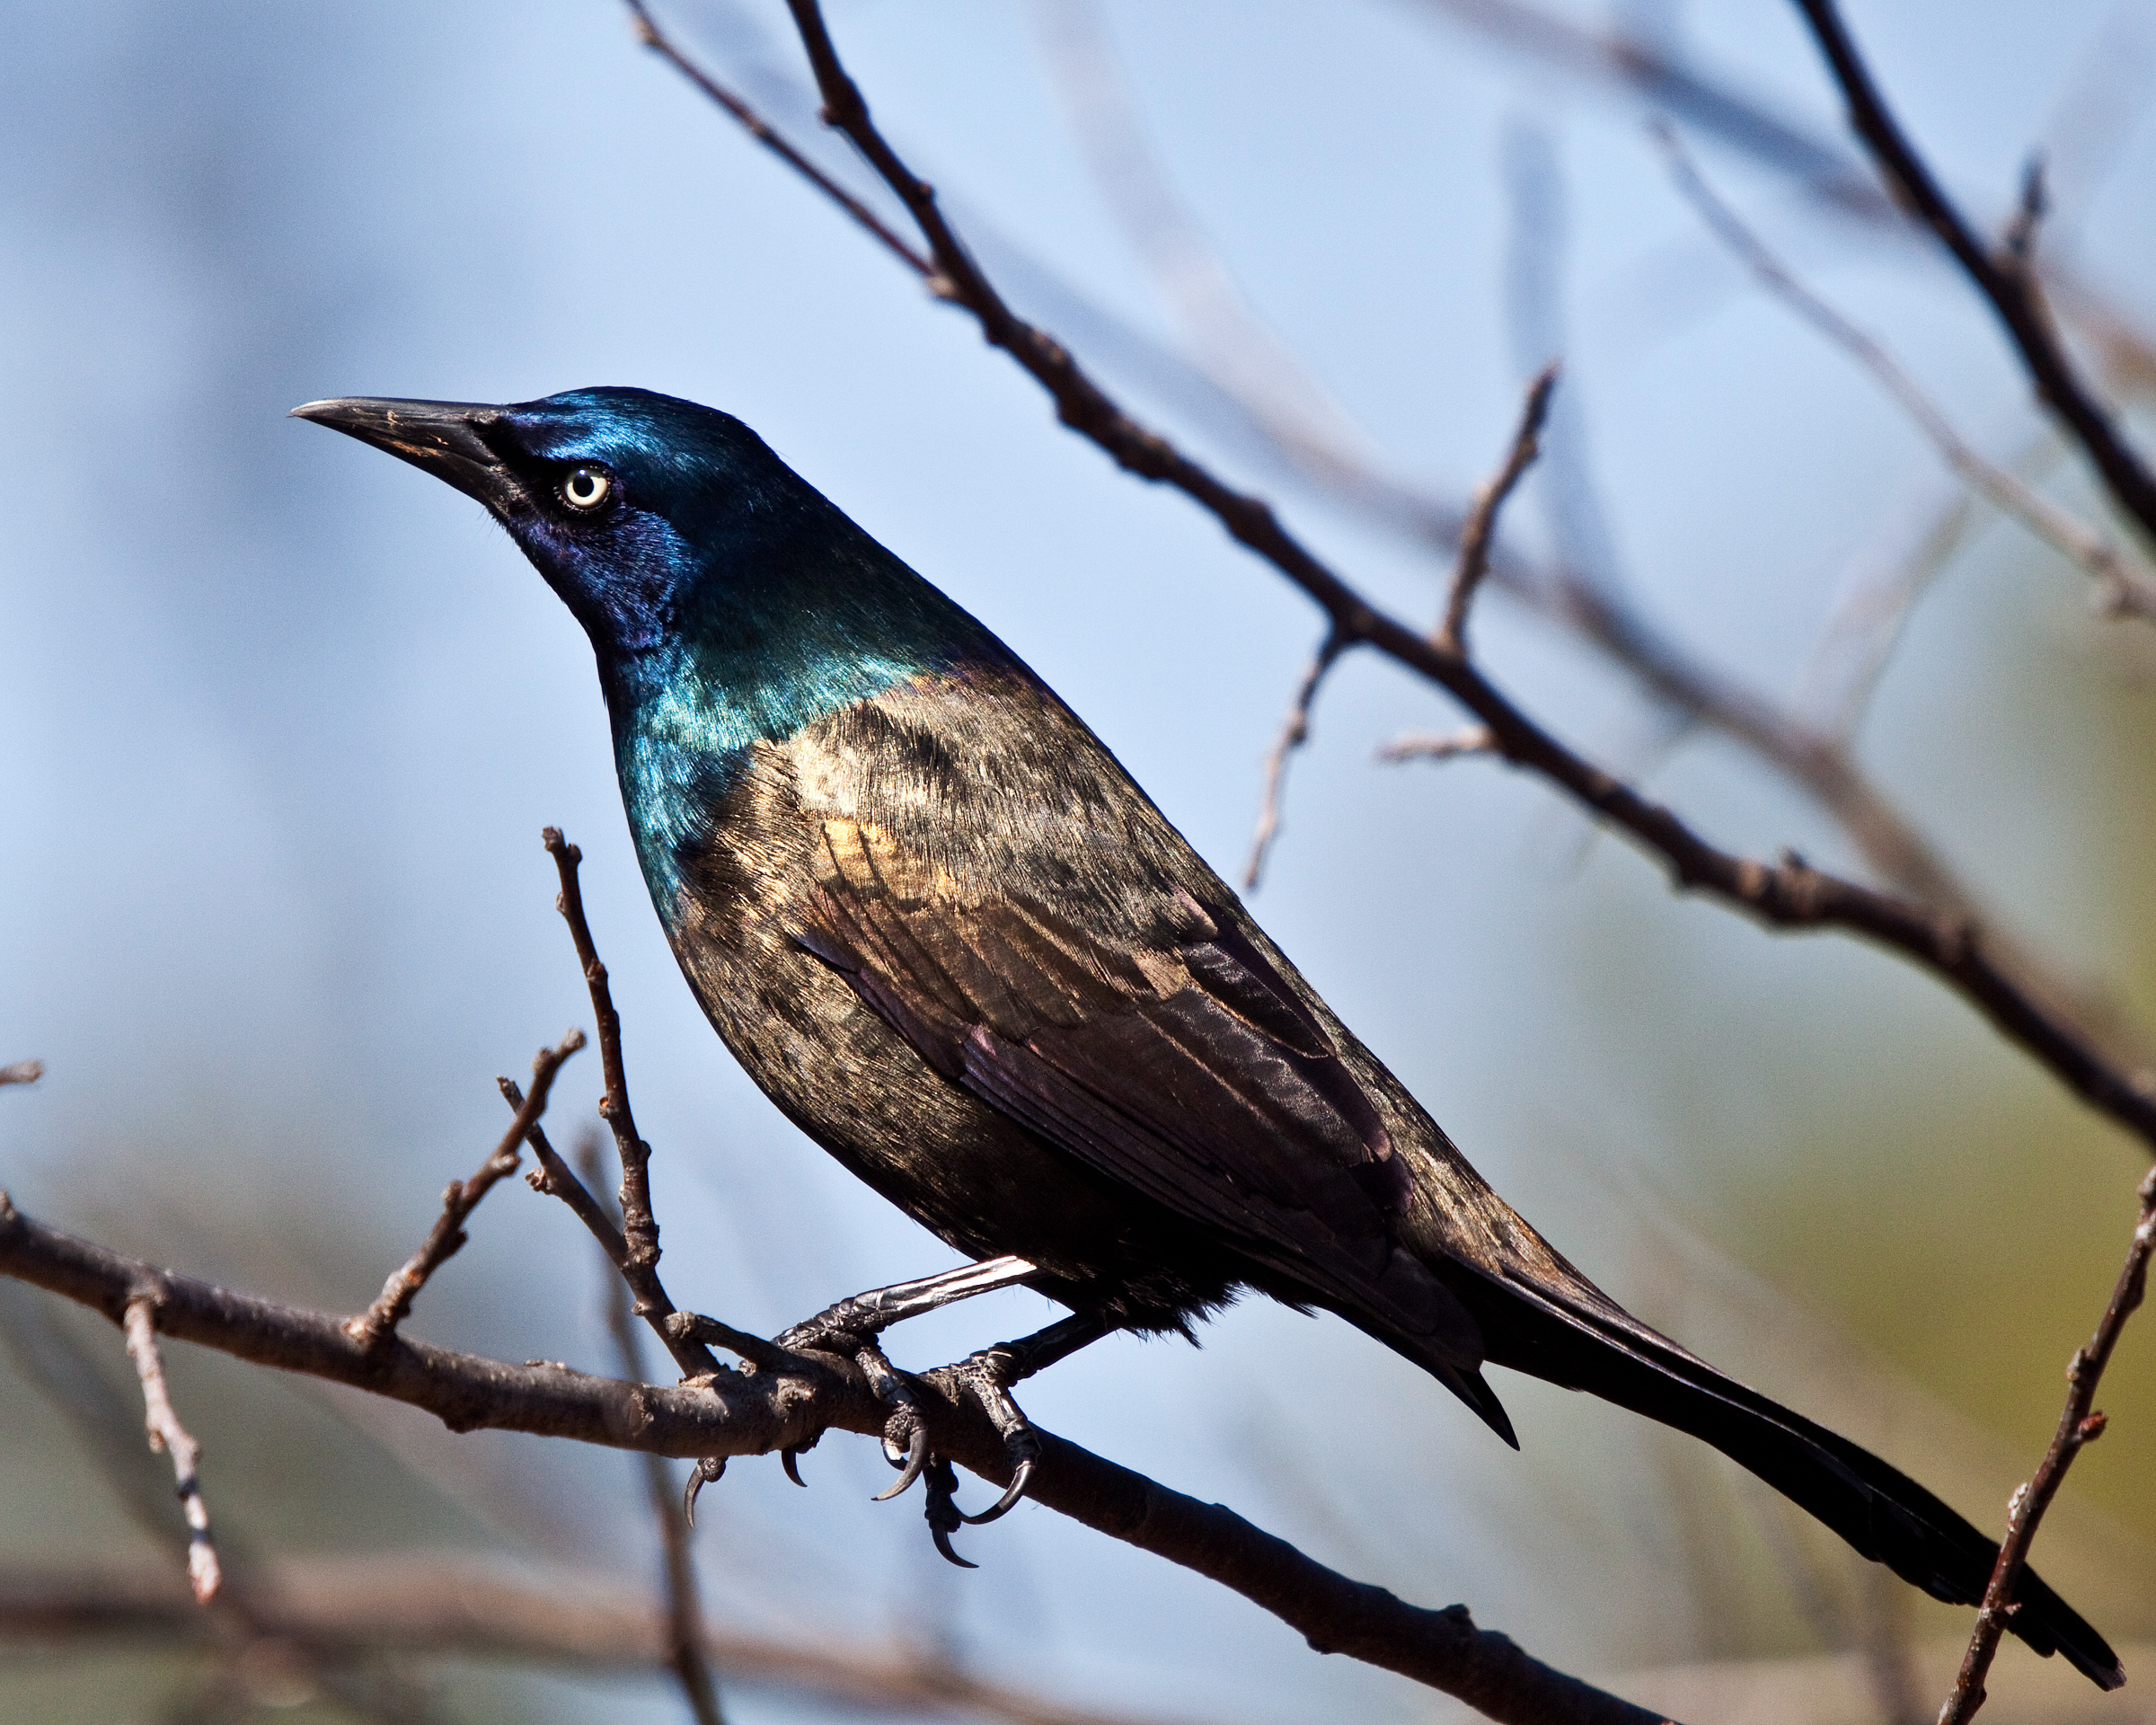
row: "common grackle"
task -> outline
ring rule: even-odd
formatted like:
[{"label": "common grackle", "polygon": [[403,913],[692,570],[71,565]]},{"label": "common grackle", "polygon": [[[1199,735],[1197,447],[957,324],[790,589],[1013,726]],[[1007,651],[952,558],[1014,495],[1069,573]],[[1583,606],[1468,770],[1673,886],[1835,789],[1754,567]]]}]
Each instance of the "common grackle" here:
[{"label": "common grackle", "polygon": [[[1023,1446],[1008,1381],[1113,1329],[1182,1332],[1245,1288],[1333,1313],[1423,1367],[1515,1447],[1511,1424],[1482,1372],[1491,1363],[1598,1395],[1713,1445],[1873,1558],[1941,1600],[1978,1602],[1997,1553],[1992,1542],[1922,1487],[1868,1452],[1719,1373],[1619,1308],[1492,1192],[1418,1102],[1347,1030],[1083,723],[989,631],[865,534],[732,416],[649,392],[609,387],[509,406],[358,399],[312,402],[295,411],[420,465],[490,509],[586,629],[595,648],[629,821],[648,885],[680,966],[722,1039],[780,1109],[854,1173],[977,1264],[842,1304],[781,1340],[866,1342],[889,1321],[1017,1280],[1072,1309],[1042,1336],[976,1357],[984,1402]],[[2124,1676],[2107,1642],[2033,1572],[2022,1575],[2012,1631],[2110,1689]]]}]

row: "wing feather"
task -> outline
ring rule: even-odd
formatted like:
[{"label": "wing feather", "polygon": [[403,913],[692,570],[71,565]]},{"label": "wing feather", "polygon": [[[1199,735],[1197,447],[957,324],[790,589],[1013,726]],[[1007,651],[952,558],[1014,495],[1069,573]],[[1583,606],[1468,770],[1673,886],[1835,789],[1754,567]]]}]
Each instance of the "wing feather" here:
[{"label": "wing feather", "polygon": [[931,1065],[1074,1156],[1230,1242],[1241,1252],[1335,1304],[1398,1327],[1469,1373],[1483,1357],[1480,1327],[1441,1283],[1396,1242],[1391,1223],[1405,1193],[1405,1175],[1375,1108],[1356,1085],[1318,1020],[1228,914],[1172,889],[1148,908],[1151,939],[1091,934],[1057,908],[1010,890],[970,894],[872,825],[827,818],[800,944],[835,969]]}]

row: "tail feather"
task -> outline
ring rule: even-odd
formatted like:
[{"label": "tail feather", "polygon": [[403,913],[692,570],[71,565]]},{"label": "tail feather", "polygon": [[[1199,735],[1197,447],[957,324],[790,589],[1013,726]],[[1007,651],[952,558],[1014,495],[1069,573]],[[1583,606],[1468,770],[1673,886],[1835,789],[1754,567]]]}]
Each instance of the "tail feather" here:
[{"label": "tail feather", "polygon": [[[1859,1551],[1938,1599],[1966,1606],[1980,1603],[1998,1553],[1998,1545],[1927,1490],[1867,1450],[1731,1379],[1635,1319],[1585,1281],[1555,1287],[1513,1274],[1499,1280],[1477,1274],[1448,1278],[1484,1329],[1489,1361],[1591,1393],[1702,1439],[1804,1508]],[[2099,1634],[2036,1574],[2026,1569],[2016,1591],[2011,1631],[2040,1655],[2060,1654],[2100,1688],[2115,1689],[2125,1680],[2116,1653]]]}]

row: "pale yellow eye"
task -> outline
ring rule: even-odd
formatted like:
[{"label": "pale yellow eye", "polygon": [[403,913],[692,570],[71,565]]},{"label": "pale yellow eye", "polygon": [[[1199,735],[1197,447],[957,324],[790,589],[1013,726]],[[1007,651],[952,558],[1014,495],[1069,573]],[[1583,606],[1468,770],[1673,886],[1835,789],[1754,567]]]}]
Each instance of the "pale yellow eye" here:
[{"label": "pale yellow eye", "polygon": [[572,469],[561,484],[560,493],[564,502],[573,509],[582,511],[594,510],[605,500],[611,490],[612,480],[604,470],[592,466],[579,466]]}]

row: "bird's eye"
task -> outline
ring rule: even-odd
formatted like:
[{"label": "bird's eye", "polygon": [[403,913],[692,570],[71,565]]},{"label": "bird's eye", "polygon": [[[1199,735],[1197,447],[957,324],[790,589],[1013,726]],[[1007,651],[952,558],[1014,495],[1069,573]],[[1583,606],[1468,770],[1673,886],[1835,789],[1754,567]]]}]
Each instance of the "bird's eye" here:
[{"label": "bird's eye", "polygon": [[606,500],[612,490],[612,480],[604,469],[590,465],[579,465],[571,470],[561,483],[559,490],[561,500],[572,509],[581,512],[588,512],[595,509]]}]

